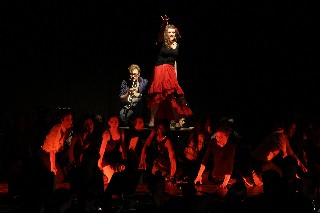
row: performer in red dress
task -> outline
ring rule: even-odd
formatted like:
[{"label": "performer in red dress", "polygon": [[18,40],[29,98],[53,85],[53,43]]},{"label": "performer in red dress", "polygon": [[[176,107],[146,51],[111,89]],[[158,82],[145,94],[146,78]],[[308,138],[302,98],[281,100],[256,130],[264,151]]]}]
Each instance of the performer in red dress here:
[{"label": "performer in red dress", "polygon": [[179,119],[185,118],[193,114],[184,96],[184,92],[180,86],[177,79],[177,61],[179,45],[177,41],[180,37],[179,31],[174,25],[168,24],[169,17],[165,16],[161,16],[163,22],[161,28],[158,38],[157,45],[160,49],[156,63],[148,92],[148,106],[150,110],[150,117],[149,126],[153,128],[155,120],[166,119],[175,121],[176,127],[180,127]]}]

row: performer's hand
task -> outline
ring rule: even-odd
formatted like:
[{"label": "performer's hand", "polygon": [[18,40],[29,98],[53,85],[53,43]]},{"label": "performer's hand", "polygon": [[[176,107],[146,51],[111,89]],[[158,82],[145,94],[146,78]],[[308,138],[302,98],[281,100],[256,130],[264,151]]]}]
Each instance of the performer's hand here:
[{"label": "performer's hand", "polygon": [[165,177],[166,183],[168,186],[174,186],[175,185],[175,181],[174,177],[167,177],[166,179]]},{"label": "performer's hand", "polygon": [[225,189],[227,186],[227,184],[225,183],[223,183],[219,185],[219,188],[221,188]]},{"label": "performer's hand", "polygon": [[135,95],[133,96],[137,98],[140,97],[140,93],[135,91],[134,92],[133,94]]},{"label": "performer's hand", "polygon": [[199,184],[202,184],[202,176],[197,176],[195,180],[194,179],[194,184],[197,184],[199,181]]},{"label": "performer's hand", "polygon": [[51,172],[55,173],[53,174],[56,175],[57,174],[57,170],[55,166],[51,166]]},{"label": "performer's hand", "polygon": [[164,25],[165,23],[167,26],[169,19],[167,16],[168,15],[164,15],[162,16],[161,17]]},{"label": "performer's hand", "polygon": [[145,161],[141,161],[138,167],[138,169],[141,169],[146,170],[146,162]]},{"label": "performer's hand", "polygon": [[300,166],[303,172],[308,172],[308,170],[301,162],[301,166]]},{"label": "performer's hand", "polygon": [[125,170],[126,166],[125,168],[125,165],[121,164],[122,165],[118,165],[117,168],[117,172],[121,172]]}]

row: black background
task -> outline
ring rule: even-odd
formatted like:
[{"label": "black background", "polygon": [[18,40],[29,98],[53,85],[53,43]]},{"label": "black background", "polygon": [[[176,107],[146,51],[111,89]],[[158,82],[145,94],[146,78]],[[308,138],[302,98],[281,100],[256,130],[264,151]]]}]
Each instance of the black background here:
[{"label": "black background", "polygon": [[156,56],[154,45],[161,22],[160,15],[168,14],[170,23],[177,26],[182,37],[180,41],[180,54],[178,62],[178,79],[195,114],[211,114],[215,116],[233,115],[241,122],[249,123],[253,121],[259,122],[285,114],[293,114],[298,113],[310,116],[318,115],[319,107],[319,38],[318,32],[319,8],[304,1],[295,4],[290,1],[204,1],[134,1],[65,1],[19,1],[11,2],[1,1],[1,62],[2,66],[1,89],[1,113],[6,115],[20,111],[34,109],[40,106],[45,106],[54,109],[58,106],[67,106],[73,108],[76,113],[89,112],[105,115],[111,111],[118,111],[118,97],[121,80],[128,77],[127,69],[131,63],[139,64],[142,70],[142,76],[149,78],[152,72]]}]

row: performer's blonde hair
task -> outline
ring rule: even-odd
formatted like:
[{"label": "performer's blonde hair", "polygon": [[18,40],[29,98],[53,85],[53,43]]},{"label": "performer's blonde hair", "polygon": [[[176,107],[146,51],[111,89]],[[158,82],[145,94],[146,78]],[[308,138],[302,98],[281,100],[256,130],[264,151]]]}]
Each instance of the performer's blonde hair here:
[{"label": "performer's blonde hair", "polygon": [[140,67],[136,64],[131,64],[128,69],[131,74],[135,68],[136,69],[137,69],[140,75],[141,68],[140,70]]},{"label": "performer's blonde hair", "polygon": [[170,47],[170,43],[171,45],[172,41],[170,41],[170,39],[168,35],[168,29],[174,29],[175,31],[175,37],[176,37],[175,41],[178,41],[176,40],[181,38],[180,34],[178,30],[174,25],[170,24],[169,24],[167,25],[166,26],[164,32],[164,41],[167,46]]}]

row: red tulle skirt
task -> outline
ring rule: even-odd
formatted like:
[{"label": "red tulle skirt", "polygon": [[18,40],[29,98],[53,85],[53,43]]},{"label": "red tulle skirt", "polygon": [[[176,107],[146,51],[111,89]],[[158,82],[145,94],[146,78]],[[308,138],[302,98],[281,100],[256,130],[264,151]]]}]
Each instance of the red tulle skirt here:
[{"label": "red tulle skirt", "polygon": [[148,90],[148,107],[150,108],[152,105],[159,104],[159,108],[155,117],[157,119],[161,119],[165,118],[171,120],[175,120],[174,112],[175,110],[178,119],[187,117],[192,115],[192,111],[184,98],[184,92],[180,86],[177,79],[175,69],[174,71],[174,66],[167,64],[162,64],[164,65],[155,66],[154,71],[153,80],[152,78],[151,84]]}]

